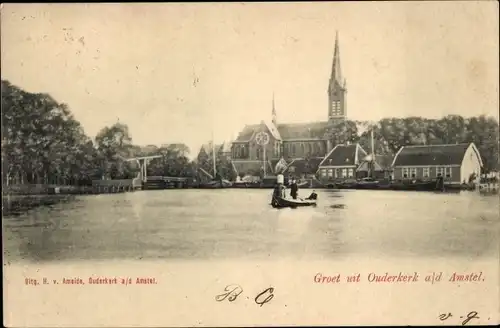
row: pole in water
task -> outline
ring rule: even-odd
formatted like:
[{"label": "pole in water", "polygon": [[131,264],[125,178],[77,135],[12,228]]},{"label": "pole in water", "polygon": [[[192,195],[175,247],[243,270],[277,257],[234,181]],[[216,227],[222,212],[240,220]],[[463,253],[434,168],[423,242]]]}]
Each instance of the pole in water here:
[{"label": "pole in water", "polygon": [[264,178],[266,175],[266,152],[265,145],[263,145],[263,158],[264,164],[263,162],[264,168]]}]

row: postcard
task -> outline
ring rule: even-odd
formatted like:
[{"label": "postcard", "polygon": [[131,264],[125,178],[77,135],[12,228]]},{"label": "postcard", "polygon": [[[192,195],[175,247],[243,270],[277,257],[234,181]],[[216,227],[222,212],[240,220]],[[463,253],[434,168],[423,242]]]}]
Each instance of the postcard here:
[{"label": "postcard", "polygon": [[2,176],[3,283],[4,325],[8,327],[181,327],[411,325],[499,325],[499,253],[499,54],[498,2],[411,2],[181,3],[3,4],[1,8]]}]

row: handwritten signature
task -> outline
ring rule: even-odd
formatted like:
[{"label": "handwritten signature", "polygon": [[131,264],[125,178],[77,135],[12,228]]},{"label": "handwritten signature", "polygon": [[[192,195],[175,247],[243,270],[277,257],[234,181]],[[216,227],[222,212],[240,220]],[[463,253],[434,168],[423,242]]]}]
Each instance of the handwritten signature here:
[{"label": "handwritten signature", "polygon": [[[215,299],[216,301],[221,302],[227,299],[230,303],[231,302],[235,301],[239,295],[243,293],[243,288],[239,285],[235,284],[231,284],[226,286],[223,293],[216,296]],[[261,308],[265,304],[271,301],[274,297],[274,287],[269,287],[263,291],[258,294],[257,295],[254,300],[256,304],[258,304]]]},{"label": "handwritten signature", "polygon": [[[468,323],[473,319],[480,319],[479,315],[478,317],[478,312],[474,311],[472,311],[468,313],[465,319],[464,318],[463,316],[458,317],[465,320],[462,321],[462,326],[464,326]],[[450,318],[451,317],[453,317],[452,313],[447,312],[449,313],[444,313],[439,315],[439,319],[442,321],[444,321]]]}]

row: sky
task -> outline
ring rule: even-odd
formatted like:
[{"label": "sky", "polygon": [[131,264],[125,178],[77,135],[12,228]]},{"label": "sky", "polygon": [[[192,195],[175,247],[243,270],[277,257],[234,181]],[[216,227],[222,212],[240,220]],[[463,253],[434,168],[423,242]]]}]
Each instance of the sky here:
[{"label": "sky", "polygon": [[213,139],[217,142],[236,137],[242,127],[271,117],[273,93],[279,122],[286,123],[326,120],[328,107],[327,88],[331,70],[336,31],[339,37],[342,72],[347,81],[347,117],[354,120],[376,120],[386,117],[421,116],[435,119],[453,113],[467,117],[484,114],[498,117],[499,49],[498,2],[440,2],[424,2],[249,3],[145,4],[3,4],[1,12],[1,77],[26,91],[50,93],[57,101],[67,103],[90,137],[94,137],[101,128],[118,122],[128,124],[135,145],[185,143],[196,153],[201,144]]}]

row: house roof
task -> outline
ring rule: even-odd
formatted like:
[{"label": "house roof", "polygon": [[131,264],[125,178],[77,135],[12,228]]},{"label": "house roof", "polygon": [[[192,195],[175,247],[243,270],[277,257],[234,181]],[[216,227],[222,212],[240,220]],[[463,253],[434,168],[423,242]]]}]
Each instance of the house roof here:
[{"label": "house roof", "polygon": [[319,165],[320,166],[344,166],[357,165],[368,154],[360,145],[356,143],[357,144],[345,145],[338,145],[333,148],[325,157]]},{"label": "house roof", "polygon": [[[212,143],[205,143],[207,144],[203,144],[200,150],[204,150],[206,154],[211,155],[212,153]],[[213,147],[216,153],[220,151],[223,146],[224,145],[219,144],[215,144],[214,147]]]},{"label": "house roof", "polygon": [[326,130],[328,122],[313,122],[303,123],[281,124],[279,123],[277,127],[283,140],[294,140],[315,139],[319,140],[323,139],[324,134]]},{"label": "house roof", "polygon": [[475,151],[480,158],[479,153],[474,145],[469,143],[464,143],[462,144],[428,145],[404,146],[399,150],[394,159],[393,166],[411,166],[434,165],[461,165],[466,152],[471,145],[474,147]]},{"label": "house roof", "polygon": [[301,158],[296,158],[298,159],[293,159],[288,165],[287,169],[285,172],[292,174],[314,174],[318,169],[319,165],[323,159],[324,158],[311,158],[307,159]]},{"label": "house roof", "polygon": [[227,153],[231,152],[232,142],[230,141],[225,141],[221,146],[220,152],[221,151],[225,153]]}]

